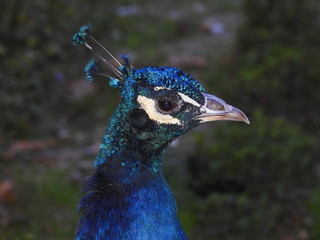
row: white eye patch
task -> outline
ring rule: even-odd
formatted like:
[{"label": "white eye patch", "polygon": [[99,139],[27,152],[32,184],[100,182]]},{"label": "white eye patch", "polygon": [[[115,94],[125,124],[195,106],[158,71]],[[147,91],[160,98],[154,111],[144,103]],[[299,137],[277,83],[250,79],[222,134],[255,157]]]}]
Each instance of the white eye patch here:
[{"label": "white eye patch", "polygon": [[156,107],[157,102],[153,99],[151,99],[141,95],[139,95],[137,99],[137,101],[142,109],[146,112],[150,119],[155,121],[161,124],[173,124],[182,125],[181,120],[177,118],[175,118],[169,115],[159,112]]},{"label": "white eye patch", "polygon": [[191,98],[186,95],[182,93],[178,92],[179,95],[183,101],[191,104],[195,106],[196,107],[201,107],[201,105],[197,102]]},{"label": "white eye patch", "polygon": [[155,89],[153,90],[157,91],[167,89],[169,88],[161,87],[157,87],[159,86],[153,88]]}]

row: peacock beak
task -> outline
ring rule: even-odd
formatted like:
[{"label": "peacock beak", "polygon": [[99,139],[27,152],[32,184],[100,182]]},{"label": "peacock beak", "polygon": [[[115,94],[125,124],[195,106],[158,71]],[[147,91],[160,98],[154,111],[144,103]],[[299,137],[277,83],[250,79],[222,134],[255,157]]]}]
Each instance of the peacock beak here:
[{"label": "peacock beak", "polygon": [[224,101],[216,96],[205,93],[202,93],[205,99],[205,104],[201,107],[200,111],[202,113],[195,118],[201,121],[201,123],[212,121],[224,120],[239,121],[246,122],[244,123],[250,124],[250,122],[246,115],[240,110],[239,109],[228,104]]}]

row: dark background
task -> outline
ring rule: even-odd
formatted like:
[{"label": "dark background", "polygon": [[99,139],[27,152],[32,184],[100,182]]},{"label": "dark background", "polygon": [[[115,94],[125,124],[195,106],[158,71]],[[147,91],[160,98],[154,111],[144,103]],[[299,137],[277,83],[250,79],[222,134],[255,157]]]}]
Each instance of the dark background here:
[{"label": "dark background", "polygon": [[71,45],[71,38],[83,24],[92,23],[95,37],[114,55],[127,54],[136,68],[151,65],[179,67],[201,81],[211,93],[242,109],[251,120],[251,125],[232,122],[217,122],[201,126],[182,137],[169,147],[164,164],[166,175],[178,201],[180,219],[190,238],[196,240],[220,239],[289,240],[320,239],[320,216],[319,156],[320,92],[320,4],[315,0],[280,0],[168,1],[110,1],[14,0],[1,3],[0,26],[0,215],[0,239],[72,239],[77,219],[76,212],[77,197],[82,181],[89,175],[109,118],[119,100],[118,90],[109,87],[107,81],[100,80],[89,86],[84,79],[83,69],[90,57],[86,49]]}]

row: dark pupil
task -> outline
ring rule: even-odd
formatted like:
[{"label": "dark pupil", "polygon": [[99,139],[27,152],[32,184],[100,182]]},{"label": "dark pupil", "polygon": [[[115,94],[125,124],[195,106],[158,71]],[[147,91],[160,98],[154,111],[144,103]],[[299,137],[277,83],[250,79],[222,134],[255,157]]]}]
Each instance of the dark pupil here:
[{"label": "dark pupil", "polygon": [[173,110],[174,106],[174,104],[171,100],[165,99],[160,99],[158,105],[159,103],[159,108],[163,111],[168,112],[172,110]]}]

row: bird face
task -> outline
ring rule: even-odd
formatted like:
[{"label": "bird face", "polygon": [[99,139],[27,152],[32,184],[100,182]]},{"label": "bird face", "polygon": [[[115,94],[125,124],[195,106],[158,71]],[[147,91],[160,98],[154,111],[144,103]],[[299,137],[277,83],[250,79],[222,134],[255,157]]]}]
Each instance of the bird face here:
[{"label": "bird face", "polygon": [[161,68],[149,67],[145,69],[140,69],[134,74],[136,81],[140,83],[136,95],[136,106],[133,110],[128,122],[132,123],[133,134],[139,139],[146,142],[142,145],[148,146],[153,149],[160,148],[169,143],[177,137],[200,124],[205,122],[223,120],[242,121],[248,123],[250,122],[244,113],[238,109],[228,104],[221,99],[213,95],[208,94],[198,81],[176,68]]},{"label": "bird face", "polygon": [[145,111],[149,118],[157,124],[164,125],[176,125],[182,128],[195,126],[201,123],[212,121],[223,120],[243,121],[249,124],[249,121],[245,114],[240,110],[226,103],[221,99],[213,95],[208,94],[204,92],[201,92],[202,98],[199,102],[188,96],[183,93],[163,87],[153,87],[155,88],[142,91],[141,95],[138,95],[137,100],[141,109]]}]

